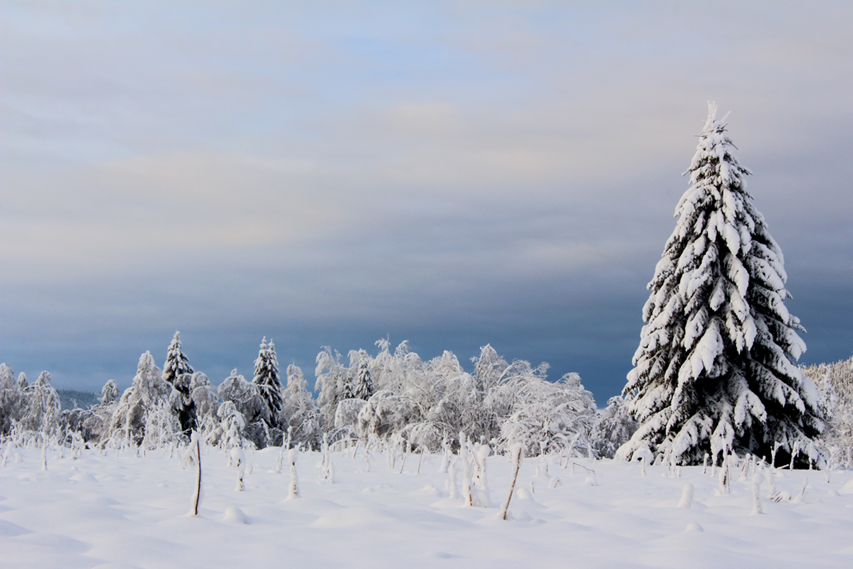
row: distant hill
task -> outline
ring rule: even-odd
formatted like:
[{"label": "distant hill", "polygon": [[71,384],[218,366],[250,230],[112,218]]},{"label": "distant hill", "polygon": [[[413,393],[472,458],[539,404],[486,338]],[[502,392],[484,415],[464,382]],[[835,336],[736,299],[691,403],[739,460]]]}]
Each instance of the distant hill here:
[{"label": "distant hill", "polygon": [[64,410],[68,409],[81,408],[86,409],[100,402],[99,396],[94,392],[63,389],[56,389],[60,397],[61,408]]}]

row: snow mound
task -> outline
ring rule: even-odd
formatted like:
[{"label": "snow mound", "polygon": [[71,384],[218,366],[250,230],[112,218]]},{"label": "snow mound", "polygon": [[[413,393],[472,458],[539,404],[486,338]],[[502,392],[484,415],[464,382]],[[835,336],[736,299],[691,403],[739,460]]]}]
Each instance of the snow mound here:
[{"label": "snow mound", "polygon": [[224,522],[236,524],[248,524],[247,518],[243,511],[236,507],[230,506],[226,508],[225,513],[223,519]]}]

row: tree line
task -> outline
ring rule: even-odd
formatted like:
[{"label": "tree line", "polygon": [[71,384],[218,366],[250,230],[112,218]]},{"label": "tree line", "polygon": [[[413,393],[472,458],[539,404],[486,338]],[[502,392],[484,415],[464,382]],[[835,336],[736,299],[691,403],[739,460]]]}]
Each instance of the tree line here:
[{"label": "tree line", "polygon": [[584,388],[578,374],[570,373],[555,381],[547,381],[547,363],[535,367],[523,360],[507,362],[489,344],[472,360],[473,370],[465,371],[454,354],[446,350],[440,357],[424,361],[403,342],[392,350],[388,340],[378,340],[374,355],[363,349],[349,351],[347,358],[326,346],[316,357],[315,399],[299,366],[289,365],[281,375],[273,341],[262,340],[251,381],[234,371],[216,387],[203,372],[193,370],[176,331],[161,370],[149,351],[141,355],[131,386],[120,394],[115,380],[109,380],[102,389],[100,402],[87,409],[60,410],[58,396],[46,371],[30,386],[22,373],[16,382],[11,367],[0,363],[0,433],[7,436],[28,432],[50,437],[70,437],[73,432],[90,444],[108,448],[132,445],[150,448],[188,441],[191,431],[198,431],[211,446],[234,447],[299,446],[316,449],[325,441],[381,439],[402,441],[414,448],[435,451],[457,444],[460,431],[503,452],[515,443],[522,443],[528,455],[568,448],[598,456],[611,456],[636,428],[620,397],[613,398],[605,411],[598,412],[592,394]]}]

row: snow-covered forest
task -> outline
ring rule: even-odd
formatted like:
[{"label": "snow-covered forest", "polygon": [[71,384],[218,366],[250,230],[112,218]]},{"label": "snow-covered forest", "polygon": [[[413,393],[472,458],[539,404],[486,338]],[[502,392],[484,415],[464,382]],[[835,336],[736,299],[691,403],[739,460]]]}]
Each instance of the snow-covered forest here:
[{"label": "snow-covered forest", "polygon": [[[514,443],[522,443],[526,456],[561,453],[579,457],[610,458],[638,429],[624,397],[615,395],[600,410],[577,374],[568,374],[556,381],[548,381],[546,364],[534,367],[527,361],[508,362],[487,345],[466,371],[453,353],[445,351],[442,356],[425,362],[403,342],[392,350],[387,340],[378,340],[374,353],[352,349],[346,357],[327,347],[317,355],[315,390],[311,390],[301,368],[291,365],[280,375],[273,341],[262,341],[251,380],[235,372],[215,386],[203,372],[194,371],[176,332],[161,370],[149,351],[141,355],[131,387],[120,393],[114,380],[106,382],[99,403],[88,408],[60,409],[59,397],[46,371],[31,385],[23,372],[16,378],[11,366],[0,363],[0,434],[9,445],[42,444],[72,446],[76,440],[92,448],[111,449],[138,448],[148,450],[186,444],[195,429],[207,445],[224,449],[239,448],[294,447],[318,450],[325,444],[392,444],[414,451],[439,452],[446,448],[458,453],[460,431],[473,441],[490,445],[494,452],[506,454]],[[803,374],[815,383],[827,427],[814,445],[801,448],[804,456],[813,456],[812,466],[853,465],[853,360],[802,368]],[[656,458],[659,463],[670,460],[663,451]],[[646,461],[655,462],[654,453],[648,453]]]},{"label": "snow-covered forest", "polygon": [[347,357],[327,347],[317,355],[315,399],[302,370],[292,364],[280,373],[274,342],[263,340],[249,380],[235,371],[216,386],[203,372],[194,370],[176,332],[161,370],[149,351],[141,355],[132,384],[122,395],[112,379],[104,386],[100,403],[89,408],[60,410],[58,397],[46,371],[31,386],[22,373],[16,380],[12,369],[4,363],[0,369],[2,384],[2,434],[17,441],[30,436],[68,442],[75,437],[102,448],[140,447],[150,449],[188,441],[190,433],[196,429],[207,444],[227,448],[262,448],[285,445],[317,450],[325,442],[397,441],[412,449],[436,452],[448,446],[458,449],[458,434],[463,431],[471,440],[489,444],[498,452],[506,452],[513,443],[521,443],[528,455],[570,449],[582,455],[610,456],[632,432],[634,422],[624,414],[622,400],[617,396],[601,414],[577,374],[568,374],[556,381],[548,381],[545,364],[535,367],[525,361],[508,362],[487,345],[466,371],[453,353],[445,351],[441,357],[425,362],[403,342],[392,350],[388,340],[378,340],[374,354],[362,349],[350,351]]}]

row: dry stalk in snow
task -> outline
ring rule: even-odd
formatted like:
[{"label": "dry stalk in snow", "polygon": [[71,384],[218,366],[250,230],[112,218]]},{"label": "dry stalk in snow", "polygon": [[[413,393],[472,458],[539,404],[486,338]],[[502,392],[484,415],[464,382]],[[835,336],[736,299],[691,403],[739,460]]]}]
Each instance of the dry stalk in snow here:
[{"label": "dry stalk in snow", "polygon": [[509,494],[501,512],[501,519],[506,520],[509,505],[514,492],[517,479],[523,457],[523,446],[519,443],[515,443],[511,448],[511,454],[514,466],[513,471],[513,475]]},{"label": "dry stalk in snow", "polygon": [[201,461],[200,442],[199,437],[197,432],[193,430],[190,444],[193,449],[196,467],[197,476],[193,499],[192,500],[192,516],[198,516],[198,510],[201,499],[202,481],[202,472]]}]

